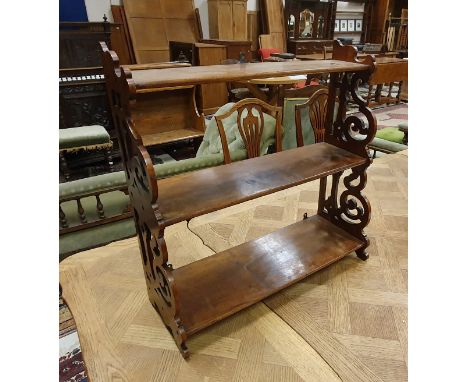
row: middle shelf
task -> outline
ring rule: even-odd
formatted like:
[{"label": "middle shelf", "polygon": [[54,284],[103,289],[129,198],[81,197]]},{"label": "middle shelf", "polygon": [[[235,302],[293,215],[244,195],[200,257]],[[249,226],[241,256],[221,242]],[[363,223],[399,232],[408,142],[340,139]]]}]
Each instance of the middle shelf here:
[{"label": "middle shelf", "polygon": [[219,166],[158,180],[158,206],[163,218],[163,225],[167,226],[262,196],[364,164],[369,160],[327,143],[318,143],[298,148]]}]

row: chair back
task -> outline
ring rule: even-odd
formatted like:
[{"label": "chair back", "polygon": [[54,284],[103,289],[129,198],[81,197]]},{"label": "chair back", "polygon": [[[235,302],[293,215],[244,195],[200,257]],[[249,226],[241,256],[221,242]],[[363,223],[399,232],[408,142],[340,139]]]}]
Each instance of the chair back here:
[{"label": "chair back", "polygon": [[304,144],[301,113],[305,110],[306,114],[307,114],[314,133],[315,143],[324,142],[325,126],[327,113],[328,89],[319,87],[317,89],[305,103],[301,104],[295,105],[296,138],[298,147],[304,146]]},{"label": "chair back", "polygon": [[278,53],[282,52],[278,49],[276,48],[261,48],[259,50],[261,61],[263,61],[271,56],[272,53]]},{"label": "chair back", "polygon": [[237,125],[241,137],[246,149],[248,158],[257,157],[261,155],[261,151],[262,137],[265,125],[264,112],[270,115],[276,120],[275,125],[275,144],[277,152],[281,151],[282,145],[281,146],[282,135],[281,131],[282,107],[275,107],[255,98],[247,98],[235,103],[230,110],[223,114],[214,117],[216,121],[220,136],[224,157],[224,164],[232,163],[231,162],[223,120],[237,112]]}]

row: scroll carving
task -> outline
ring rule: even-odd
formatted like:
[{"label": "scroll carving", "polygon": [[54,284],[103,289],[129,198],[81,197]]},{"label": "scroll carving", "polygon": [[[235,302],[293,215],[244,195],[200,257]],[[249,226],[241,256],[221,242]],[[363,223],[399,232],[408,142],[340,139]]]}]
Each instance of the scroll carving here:
[{"label": "scroll carving", "polygon": [[160,315],[184,357],[188,357],[188,350],[186,344],[187,336],[179,316],[179,308],[176,297],[176,288],[173,275],[172,265],[168,263],[168,252],[164,237],[164,222],[160,213],[157,201],[158,193],[155,170],[151,159],[138,134],[134,129],[129,110],[134,104],[134,99],[136,92],[131,73],[127,70],[119,66],[117,55],[103,46],[103,57],[105,74],[108,79],[108,96],[113,109],[113,117],[118,130],[118,136],[127,177],[128,191],[133,209],[133,214],[146,281],[148,295],[151,303]]},{"label": "scroll carving", "polygon": [[[370,71],[351,73],[336,73],[331,75],[331,85],[328,99],[327,122],[327,129],[325,133],[325,142],[335,145],[367,159],[363,165],[351,169],[349,174],[343,175],[343,171],[333,175],[329,193],[327,193],[327,179],[322,177],[320,187],[319,214],[345,230],[362,241],[364,245],[356,252],[359,258],[366,260],[368,256],[366,249],[370,243],[364,231],[370,220],[371,208],[369,201],[362,193],[367,181],[366,170],[372,162],[367,149],[368,143],[372,141],[376,132],[376,119],[357,90],[359,85],[368,81],[374,68],[374,62],[372,56],[368,56],[361,62],[369,65]],[[340,44],[335,43],[334,52],[334,57],[357,62],[355,47],[344,47]],[[352,99],[358,106],[363,119],[354,114],[346,116],[346,106],[348,99]],[[335,116],[335,100],[337,96],[339,100],[338,110]]]}]

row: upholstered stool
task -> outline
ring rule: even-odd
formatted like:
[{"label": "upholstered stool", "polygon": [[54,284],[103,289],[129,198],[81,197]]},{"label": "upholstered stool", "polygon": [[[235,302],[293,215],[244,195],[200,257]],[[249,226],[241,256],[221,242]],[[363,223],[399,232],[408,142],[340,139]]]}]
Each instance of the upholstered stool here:
[{"label": "upholstered stool", "polygon": [[103,126],[97,125],[91,125],[72,128],[62,129],[59,130],[59,147],[60,167],[65,178],[65,180],[69,180],[70,176],[65,156],[65,153],[72,152],[76,152],[80,150],[104,150],[105,157],[109,165],[111,173],[113,169],[113,162],[111,153],[112,143],[109,134]]}]

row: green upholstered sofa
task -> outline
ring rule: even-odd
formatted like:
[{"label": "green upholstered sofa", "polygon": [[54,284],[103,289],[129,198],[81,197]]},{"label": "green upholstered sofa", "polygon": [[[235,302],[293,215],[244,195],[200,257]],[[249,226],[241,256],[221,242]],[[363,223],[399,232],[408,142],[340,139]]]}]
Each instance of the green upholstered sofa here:
[{"label": "green upholstered sofa", "polygon": [[[134,236],[135,229],[129,208],[129,199],[126,193],[126,179],[124,171],[119,171],[59,184],[60,212],[61,232],[59,242],[60,261],[73,253],[103,245],[118,240]],[[155,165],[155,172],[158,178],[164,178],[187,172],[194,171],[223,164],[224,160],[218,129],[214,117],[206,122],[206,129],[203,140],[194,158]],[[236,112],[228,119],[224,120],[224,124],[231,160],[236,161],[246,159],[247,155],[241,138],[236,125]],[[265,127],[261,145],[261,151],[262,155],[268,152],[268,147],[274,143],[274,120],[270,115],[265,115]],[[229,103],[220,108],[215,115],[223,114],[232,107],[233,103]],[[81,215],[85,216],[86,224],[80,216],[78,200],[81,206]],[[98,202],[102,205],[101,216],[98,207]]]}]

